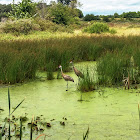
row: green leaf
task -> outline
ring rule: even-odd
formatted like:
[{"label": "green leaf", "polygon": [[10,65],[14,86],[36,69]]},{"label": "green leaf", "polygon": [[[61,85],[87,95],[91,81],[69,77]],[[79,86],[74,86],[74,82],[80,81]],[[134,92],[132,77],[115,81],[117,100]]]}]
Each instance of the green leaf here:
[{"label": "green leaf", "polygon": [[8,97],[9,109],[9,118],[10,116],[10,112],[11,106],[10,99],[10,95],[9,86],[8,88]]},{"label": "green leaf", "polygon": [[22,117],[20,117],[20,140],[22,139]]},{"label": "green leaf", "polygon": [[16,107],[15,109],[14,107],[14,109],[10,115],[20,106],[25,99],[25,97]]}]

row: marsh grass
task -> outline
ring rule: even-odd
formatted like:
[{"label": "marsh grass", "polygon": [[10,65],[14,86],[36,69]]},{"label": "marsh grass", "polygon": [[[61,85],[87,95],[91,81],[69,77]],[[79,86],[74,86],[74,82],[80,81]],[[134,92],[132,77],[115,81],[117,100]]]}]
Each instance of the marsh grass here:
[{"label": "marsh grass", "polygon": [[[136,62],[135,63],[139,72],[139,55],[136,51],[135,54],[130,53],[140,46],[140,36],[132,36],[124,37],[104,35],[94,36],[88,36],[84,35],[82,36],[71,36],[63,37],[63,36],[51,38],[40,38],[42,37],[31,39],[27,38],[23,38],[19,40],[8,40],[8,39],[4,41],[0,40],[0,83],[5,84],[11,83],[11,84],[23,82],[27,80],[36,78],[36,74],[37,70],[46,70],[50,78],[47,79],[53,79],[52,72],[56,71],[59,65],[63,65],[63,71],[69,71],[69,61],[74,60],[75,62],[84,61],[89,61],[94,60],[98,61],[100,57],[104,56],[108,53],[118,52],[119,53],[125,52],[123,57],[128,57],[128,55],[133,56]],[[137,80],[138,81],[139,77]]]},{"label": "marsh grass", "polygon": [[[79,80],[78,89],[79,90],[82,92],[94,91],[93,90],[95,89],[93,79],[93,75],[89,74],[89,69],[88,66],[85,73],[82,74],[84,74],[84,78],[82,78]],[[82,94],[81,96],[81,101],[82,99]]]},{"label": "marsh grass", "polygon": [[108,54],[104,56],[99,60],[97,64],[97,68],[98,76],[99,84],[110,85],[110,86],[116,84],[121,83],[123,76],[123,74],[126,75],[129,62],[128,64],[127,60],[123,59],[123,57],[116,54],[108,53]]},{"label": "marsh grass", "polygon": [[58,69],[57,75],[57,79],[62,79],[61,71],[59,70]]},{"label": "marsh grass", "polygon": [[53,67],[53,65],[54,67],[53,62],[49,62],[49,64],[47,64],[47,80],[51,80],[54,79],[53,70],[54,70]]},{"label": "marsh grass", "polygon": [[139,61],[138,59],[135,59],[139,56],[136,56],[136,51],[131,51],[131,48],[129,51],[129,47],[126,51],[126,47],[124,50],[117,52],[119,51],[116,51],[112,53],[108,53],[99,60],[97,64],[97,68],[99,84],[109,85],[109,86],[117,84],[121,84],[123,79],[123,77],[129,77],[132,85],[133,84],[139,83],[139,72],[138,67],[139,67],[136,61],[140,62]]}]

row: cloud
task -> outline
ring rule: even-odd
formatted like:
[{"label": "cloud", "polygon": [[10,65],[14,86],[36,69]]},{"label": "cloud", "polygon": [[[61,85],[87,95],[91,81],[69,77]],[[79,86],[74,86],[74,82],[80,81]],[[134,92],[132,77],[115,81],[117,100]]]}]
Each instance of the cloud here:
[{"label": "cloud", "polygon": [[[83,3],[83,6],[79,8],[83,11],[84,14],[90,13],[97,14],[112,14],[116,12],[120,14],[123,12],[134,11],[139,11],[140,9],[139,10],[140,4],[140,0],[128,0],[130,1],[126,0],[79,0],[79,3],[80,1],[82,5]],[[0,3],[5,4],[12,3],[13,0],[0,0]],[[50,3],[51,0],[44,0],[47,4]],[[15,0],[15,4],[16,3],[22,0]],[[34,0],[35,2],[40,1],[38,0]],[[56,1],[58,0],[53,0]]]},{"label": "cloud", "polygon": [[88,13],[88,12],[90,13],[107,14],[105,13],[109,14],[109,13],[111,14],[115,12],[122,13],[122,12],[135,11],[139,11],[140,9],[139,10],[140,5],[140,1],[138,0],[122,0],[124,1],[120,0],[93,0],[95,1],[90,0],[84,1],[86,0],[81,0],[80,2],[84,5],[80,8],[84,13]]}]

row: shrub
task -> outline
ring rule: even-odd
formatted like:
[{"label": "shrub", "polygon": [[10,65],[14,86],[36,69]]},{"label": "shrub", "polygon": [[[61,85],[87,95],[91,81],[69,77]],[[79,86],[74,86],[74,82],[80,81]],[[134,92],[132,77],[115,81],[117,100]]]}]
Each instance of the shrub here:
[{"label": "shrub", "polygon": [[114,29],[112,29],[108,31],[112,34],[114,34],[118,32]]},{"label": "shrub", "polygon": [[18,19],[20,20],[9,21],[8,20],[5,24],[4,23],[2,28],[3,32],[8,33],[13,33],[19,35],[20,33],[27,34],[31,32],[31,31],[40,30],[40,26],[38,24],[34,23],[34,21],[30,19]]},{"label": "shrub", "polygon": [[108,32],[109,30],[109,26],[107,24],[103,23],[100,23],[96,22],[98,23],[93,23],[93,24],[88,26],[88,27],[83,30],[85,32],[91,33],[95,33]]},{"label": "shrub", "polygon": [[107,17],[109,16],[104,16],[103,19],[103,21],[108,22],[110,22],[109,18]]},{"label": "shrub", "polygon": [[99,16],[95,16],[92,14],[88,14],[84,17],[84,21],[89,21],[96,20],[100,20],[100,17]]}]

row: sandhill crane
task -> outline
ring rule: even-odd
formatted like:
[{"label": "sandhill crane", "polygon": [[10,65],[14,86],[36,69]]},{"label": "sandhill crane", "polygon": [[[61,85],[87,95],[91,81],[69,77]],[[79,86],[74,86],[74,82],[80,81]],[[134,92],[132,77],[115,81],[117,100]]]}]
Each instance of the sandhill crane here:
[{"label": "sandhill crane", "polygon": [[64,80],[67,81],[67,90],[65,91],[68,91],[68,81],[70,81],[74,82],[74,79],[71,77],[63,73],[61,64],[59,67],[61,69],[61,73]]},{"label": "sandhill crane", "polygon": [[79,70],[75,68],[73,63],[74,62],[70,61],[71,65],[72,63],[73,69],[75,73],[78,77],[78,83],[80,79],[80,78],[84,78],[84,76]]}]

